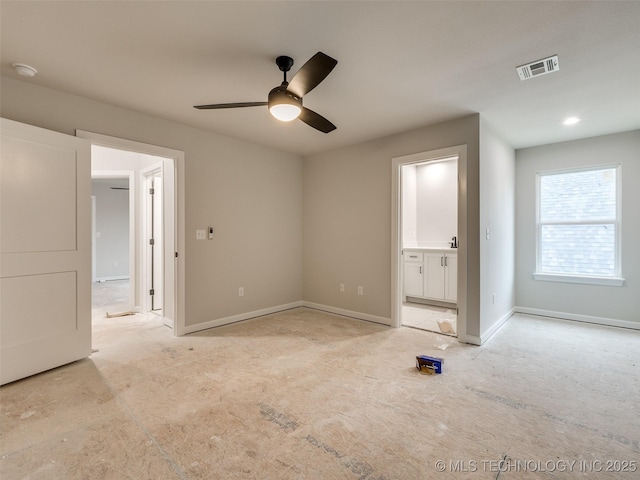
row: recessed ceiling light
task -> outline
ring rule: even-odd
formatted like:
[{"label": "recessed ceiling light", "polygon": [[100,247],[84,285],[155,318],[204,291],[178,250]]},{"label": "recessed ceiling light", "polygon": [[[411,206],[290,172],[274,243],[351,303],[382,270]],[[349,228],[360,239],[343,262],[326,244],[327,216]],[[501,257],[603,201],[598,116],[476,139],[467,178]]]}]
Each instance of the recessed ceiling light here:
[{"label": "recessed ceiling light", "polygon": [[577,117],[569,117],[563,121],[563,125],[567,126],[574,125],[581,121],[581,119]]}]

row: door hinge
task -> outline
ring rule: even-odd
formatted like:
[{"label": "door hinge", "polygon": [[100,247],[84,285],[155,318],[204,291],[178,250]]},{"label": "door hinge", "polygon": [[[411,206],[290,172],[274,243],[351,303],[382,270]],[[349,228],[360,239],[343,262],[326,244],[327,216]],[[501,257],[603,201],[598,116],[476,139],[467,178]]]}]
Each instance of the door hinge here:
[{"label": "door hinge", "polygon": [[153,296],[154,294],[154,289],[150,289],[149,294],[149,295]]},{"label": "door hinge", "polygon": [[154,245],[155,243],[154,239],[150,239],[149,241],[149,245]]},{"label": "door hinge", "polygon": [[178,258],[178,252],[175,252],[175,258]]},{"label": "door hinge", "polygon": [[149,190],[149,194],[151,195],[155,195],[154,194],[155,189],[154,188],[150,188]]}]

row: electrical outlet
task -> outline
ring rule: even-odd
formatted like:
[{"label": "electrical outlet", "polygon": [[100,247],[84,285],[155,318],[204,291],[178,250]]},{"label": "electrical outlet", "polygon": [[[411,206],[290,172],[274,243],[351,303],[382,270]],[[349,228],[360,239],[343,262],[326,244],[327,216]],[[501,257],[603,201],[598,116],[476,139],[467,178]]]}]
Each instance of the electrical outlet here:
[{"label": "electrical outlet", "polygon": [[358,286],[357,288],[357,292],[359,296],[362,296],[363,294],[363,286]]},{"label": "electrical outlet", "polygon": [[118,263],[117,261],[113,263],[113,267],[116,268],[118,268]]},{"label": "electrical outlet", "polygon": [[196,239],[199,240],[205,240],[206,238],[206,230],[202,229],[198,229],[197,231],[196,229]]},{"label": "electrical outlet", "polygon": [[345,290],[345,286],[342,282],[339,286],[340,293],[341,292],[343,292],[344,294]]},{"label": "electrical outlet", "polygon": [[238,296],[242,297],[243,295],[244,297],[244,287],[239,287],[238,292]]}]

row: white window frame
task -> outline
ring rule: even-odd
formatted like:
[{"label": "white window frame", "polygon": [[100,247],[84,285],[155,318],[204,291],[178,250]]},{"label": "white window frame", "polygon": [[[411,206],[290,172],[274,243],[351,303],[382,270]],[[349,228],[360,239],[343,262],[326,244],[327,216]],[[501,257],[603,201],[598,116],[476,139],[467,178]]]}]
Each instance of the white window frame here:
[{"label": "white window frame", "polygon": [[[622,225],[621,210],[621,164],[610,164],[606,165],[597,165],[558,170],[541,171],[536,173],[536,271],[532,274],[535,280],[569,283],[612,286],[622,286],[625,280],[622,276],[621,265],[621,231]],[[614,168],[616,177],[616,218],[613,222],[615,226],[615,266],[614,273],[609,276],[590,276],[578,274],[564,274],[548,273],[541,270],[541,259],[542,225],[540,220],[541,178],[548,175],[575,173],[589,171],[604,170]],[[574,225],[587,224],[594,224],[589,221],[581,222],[573,222]]]}]

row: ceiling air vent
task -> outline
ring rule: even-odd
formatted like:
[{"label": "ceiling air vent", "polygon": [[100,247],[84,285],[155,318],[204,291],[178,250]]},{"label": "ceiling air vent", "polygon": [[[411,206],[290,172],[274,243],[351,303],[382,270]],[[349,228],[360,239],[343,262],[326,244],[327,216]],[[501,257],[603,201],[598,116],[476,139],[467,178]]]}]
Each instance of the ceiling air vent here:
[{"label": "ceiling air vent", "polygon": [[557,71],[559,70],[558,56],[555,55],[550,57],[517,67],[516,69],[521,80],[527,80],[534,77]]}]

